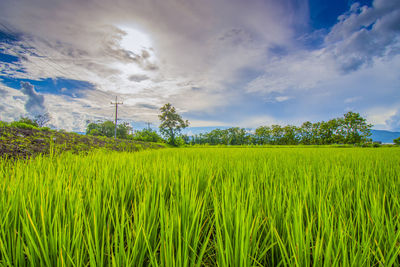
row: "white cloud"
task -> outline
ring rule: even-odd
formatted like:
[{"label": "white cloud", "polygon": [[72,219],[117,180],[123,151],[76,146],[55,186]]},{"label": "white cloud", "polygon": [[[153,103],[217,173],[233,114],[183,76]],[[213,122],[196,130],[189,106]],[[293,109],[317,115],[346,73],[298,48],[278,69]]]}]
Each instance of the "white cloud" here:
[{"label": "white cloud", "polygon": [[246,128],[256,128],[260,126],[270,125],[277,124],[283,125],[286,124],[286,123],[276,119],[270,116],[266,115],[263,115],[259,116],[252,116],[243,120],[237,124],[241,127]]},{"label": "white cloud", "polygon": [[247,92],[258,92],[266,94],[275,92],[282,93],[288,90],[307,90],[316,87],[319,83],[328,79],[334,79],[337,75],[332,65],[332,58],[323,50],[324,49],[310,52],[306,51],[297,51],[291,55],[277,59],[269,63],[265,69],[265,73],[249,83],[247,87]]},{"label": "white cloud", "polygon": [[10,121],[18,120],[21,115],[25,115],[26,113],[24,105],[25,105],[25,97],[23,93],[17,90],[12,89],[6,86],[0,84],[0,92],[2,97],[2,101],[0,103],[0,120],[9,122]]},{"label": "white cloud", "polygon": [[[373,6],[369,8],[353,5],[351,10],[340,17],[339,21],[326,36],[321,48],[305,49],[299,42],[303,39],[296,36],[295,27],[306,26],[308,11],[307,3],[297,4],[293,1],[254,0],[251,4],[242,0],[195,1],[165,0],[155,4],[145,0],[111,2],[103,0],[82,2],[77,0],[61,1],[42,0],[34,4],[29,0],[13,1],[7,0],[0,3],[0,15],[11,29],[21,33],[22,39],[12,44],[4,44],[1,51],[20,57],[21,61],[12,63],[0,63],[0,71],[9,77],[31,79],[64,77],[70,79],[87,81],[94,85],[94,90],[81,91],[76,98],[59,95],[43,94],[45,107],[55,114],[54,124],[61,128],[83,130],[85,119],[102,118],[112,118],[112,107],[108,105],[117,93],[124,101],[121,110],[121,118],[137,121],[157,122],[157,108],[170,101],[183,114],[201,113],[204,118],[223,109],[229,110],[241,105],[254,105],[243,100],[250,95],[260,102],[265,101],[275,105],[275,113],[285,113],[285,121],[279,116],[281,123],[296,121],[295,117],[306,117],[305,112],[328,116],[350,109],[366,112],[386,105],[395,110],[400,108],[398,77],[400,45],[399,1],[393,0],[375,0]],[[268,115],[240,114],[240,122],[227,122],[228,118],[192,120],[196,126],[233,126],[239,124],[245,127],[263,125],[276,122],[271,110],[263,111],[260,107],[259,113]],[[19,96],[1,104],[2,114],[25,113],[21,92],[16,90],[12,93]],[[374,115],[379,123],[394,125],[384,111]],[[252,79],[240,74],[249,68],[260,75]],[[273,47],[279,47],[286,52],[281,55],[275,55]],[[19,108],[9,107],[14,101]],[[60,93],[68,92],[61,88]],[[290,102],[293,106],[286,106]]]},{"label": "white cloud", "polygon": [[400,131],[400,108],[394,113],[396,114],[391,115],[386,121],[385,119],[385,124],[388,125],[389,129],[395,130],[396,131]]},{"label": "white cloud", "polygon": [[190,127],[231,127],[232,125],[226,122],[222,121],[203,120],[191,120],[190,123]]},{"label": "white cloud", "polygon": [[288,100],[292,98],[288,96],[277,96],[279,97],[275,97],[275,100],[278,102],[283,102]]},{"label": "white cloud", "polygon": [[[228,81],[235,80],[236,72],[241,68],[258,64],[265,58],[265,49],[272,45],[288,43],[293,33],[290,25],[300,16],[288,10],[289,1],[278,2],[256,0],[250,6],[242,1],[230,1],[226,0],[217,2],[209,0],[205,2],[169,0],[151,6],[147,1],[121,1],[117,4],[106,1],[96,1],[96,5],[84,4],[79,0],[58,2],[44,0],[33,5],[29,0],[19,2],[9,1],[4,2],[0,14],[14,29],[23,33],[22,46],[28,44],[32,46],[29,53],[23,51],[26,58],[21,64],[29,74],[13,73],[14,77],[37,79],[44,77],[63,77],[92,82],[98,90],[125,93],[145,92],[149,87],[161,89],[164,98],[183,92],[176,83],[187,82],[194,82],[200,87],[206,87],[212,94]],[[147,84],[133,82],[144,81],[143,77],[150,77]],[[40,54],[45,57],[35,57],[34,53]],[[223,105],[223,102],[213,103]]]}]

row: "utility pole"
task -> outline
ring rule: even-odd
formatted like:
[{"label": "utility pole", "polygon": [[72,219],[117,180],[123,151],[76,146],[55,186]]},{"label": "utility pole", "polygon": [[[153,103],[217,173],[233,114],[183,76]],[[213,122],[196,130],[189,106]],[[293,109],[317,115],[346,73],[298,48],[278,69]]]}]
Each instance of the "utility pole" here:
[{"label": "utility pole", "polygon": [[115,133],[114,137],[116,140],[117,136],[116,138],[117,134],[117,124],[118,114],[117,116],[118,112],[118,104],[123,104],[122,102],[118,102],[117,100],[117,96],[116,96],[114,104],[112,101],[111,104],[115,105]]},{"label": "utility pole", "polygon": [[152,123],[148,122],[147,121],[148,129],[151,130],[150,126],[151,124]]}]

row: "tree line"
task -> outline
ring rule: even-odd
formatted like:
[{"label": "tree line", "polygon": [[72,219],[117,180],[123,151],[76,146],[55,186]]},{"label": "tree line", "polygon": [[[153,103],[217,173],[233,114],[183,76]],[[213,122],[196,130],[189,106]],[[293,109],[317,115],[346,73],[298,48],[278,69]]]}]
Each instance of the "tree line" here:
[{"label": "tree line", "polygon": [[[370,138],[372,125],[367,123],[366,119],[358,113],[350,111],[345,114],[341,117],[314,123],[307,121],[300,126],[290,125],[281,126],[276,124],[269,126],[260,126],[253,131],[238,127],[233,127],[225,129],[215,129],[209,132],[198,134],[191,136],[181,134],[181,130],[189,126],[189,121],[183,119],[169,102],[159,109],[161,113],[159,116],[160,121],[159,132],[153,129],[149,128],[134,131],[127,121],[117,124],[117,138],[149,142],[165,142],[174,146],[185,145],[277,145],[318,145],[341,144],[364,144],[372,141]],[[114,122],[108,120],[92,122],[87,120],[86,135],[114,137],[115,126]],[[34,118],[22,117],[14,123],[31,125],[39,128],[44,126],[52,119],[49,113],[36,115]],[[400,137],[392,141],[396,144],[400,146]]]},{"label": "tree line", "polygon": [[226,129],[216,129],[206,133],[195,135],[190,139],[189,144],[196,144],[225,145],[296,145],[300,144],[307,145],[351,144],[360,144],[372,141],[369,138],[372,125],[367,123],[365,118],[361,117],[359,113],[349,111],[343,117],[331,119],[332,120],[312,123],[308,121],[304,123],[299,127],[292,125],[280,126],[282,125],[261,126],[252,131],[248,131],[244,128],[234,127]]},{"label": "tree line", "polygon": [[[126,139],[149,142],[166,142],[174,146],[186,144],[185,140],[180,133],[182,129],[187,128],[190,122],[183,120],[174,107],[169,102],[162,107],[160,109],[161,114],[159,115],[160,123],[159,129],[161,134],[160,136],[155,130],[148,128],[142,130],[138,130],[131,134],[132,128],[126,121],[117,125],[116,137],[120,139]],[[115,127],[115,123],[109,120],[107,121],[87,122],[86,134],[88,135],[112,137],[114,136]]]},{"label": "tree line", "polygon": [[[191,145],[199,144],[218,145],[296,145],[300,144],[307,145],[352,144],[361,144],[372,141],[369,138],[372,125],[367,123],[366,119],[362,117],[357,113],[349,111],[341,117],[332,119],[328,121],[324,121],[312,123],[308,121],[299,126],[292,125],[280,126],[282,125],[261,126],[252,131],[237,127],[233,127],[226,129],[216,129],[206,133],[189,136],[181,134],[181,130],[189,126],[189,122],[182,119],[173,106],[168,103],[161,108],[159,118],[161,122],[159,128],[160,134],[156,131],[149,128],[141,130],[138,130],[131,134],[132,128],[128,123],[122,123],[117,126],[117,138],[151,142],[166,142],[172,145],[182,145],[186,144]],[[113,137],[115,124],[111,120],[99,123],[89,123],[86,130],[86,134]]]}]

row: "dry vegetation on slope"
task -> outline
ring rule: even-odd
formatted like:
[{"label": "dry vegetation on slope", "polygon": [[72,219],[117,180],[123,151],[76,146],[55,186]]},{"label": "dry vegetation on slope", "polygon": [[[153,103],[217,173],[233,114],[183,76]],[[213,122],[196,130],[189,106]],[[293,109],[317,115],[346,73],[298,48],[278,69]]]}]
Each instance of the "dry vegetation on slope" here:
[{"label": "dry vegetation on slope", "polygon": [[87,136],[63,131],[57,131],[46,128],[39,128],[28,125],[21,124],[17,126],[13,126],[2,123],[0,126],[0,156],[12,158],[27,158],[39,154],[48,154],[52,151],[53,152],[72,151],[77,153],[82,152],[86,152],[94,149],[103,148],[115,151],[124,151],[131,152],[151,148],[161,148],[166,147],[162,144],[136,141],[123,140],[104,137]]}]

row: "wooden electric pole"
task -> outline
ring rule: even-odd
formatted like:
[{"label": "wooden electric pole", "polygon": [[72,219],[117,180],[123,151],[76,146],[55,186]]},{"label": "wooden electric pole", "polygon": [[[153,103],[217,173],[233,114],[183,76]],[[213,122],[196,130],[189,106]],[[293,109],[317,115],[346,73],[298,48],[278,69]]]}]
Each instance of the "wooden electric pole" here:
[{"label": "wooden electric pole", "polygon": [[118,111],[118,106],[119,104],[123,104],[122,102],[118,102],[117,100],[117,96],[116,95],[115,102],[112,102],[110,103],[114,105],[115,103],[115,133],[114,137],[116,140],[117,136],[117,127]]}]

